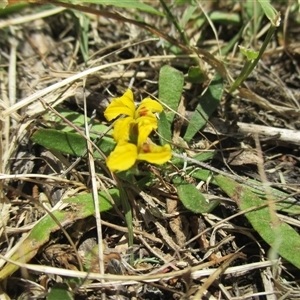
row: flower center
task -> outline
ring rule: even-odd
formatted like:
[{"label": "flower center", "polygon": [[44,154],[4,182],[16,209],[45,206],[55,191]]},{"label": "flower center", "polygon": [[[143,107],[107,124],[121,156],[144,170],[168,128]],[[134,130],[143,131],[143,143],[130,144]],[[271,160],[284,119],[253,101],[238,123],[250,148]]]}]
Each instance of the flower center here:
[{"label": "flower center", "polygon": [[139,113],[138,113],[140,117],[145,116],[147,116],[149,111],[146,107],[142,107],[139,111]]},{"label": "flower center", "polygon": [[151,151],[150,145],[146,143],[143,143],[141,147],[142,152],[145,153],[150,153]]}]

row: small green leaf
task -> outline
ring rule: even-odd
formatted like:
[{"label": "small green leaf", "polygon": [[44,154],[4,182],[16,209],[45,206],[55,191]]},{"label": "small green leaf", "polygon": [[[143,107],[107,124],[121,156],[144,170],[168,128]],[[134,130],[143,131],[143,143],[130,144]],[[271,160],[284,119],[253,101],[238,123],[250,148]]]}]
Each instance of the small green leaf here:
[{"label": "small green leaf", "polygon": [[[56,222],[51,215],[46,214],[33,228],[22,244],[22,249],[14,253],[10,259],[14,261],[27,262],[31,260],[36,254],[42,245],[49,241],[50,234],[60,229],[59,225]],[[74,223],[77,220],[82,219],[94,215],[95,211],[93,198],[92,194],[84,194],[62,200],[62,204],[68,204],[68,210],[57,210],[52,212],[57,221],[64,226]],[[104,191],[99,193],[100,212],[111,210],[113,206],[111,203],[110,198]],[[0,272],[0,280],[5,279],[17,270],[18,266],[14,264],[7,263]],[[108,190],[110,196],[115,200],[116,205],[120,205],[119,192],[117,189]]]},{"label": "small green leaf", "polygon": [[226,25],[237,25],[241,23],[241,19],[240,14],[237,13],[225,12],[213,10],[212,11],[209,15],[210,20],[214,23],[212,24],[216,24],[218,23]]},{"label": "small green leaf", "polygon": [[[200,162],[203,162],[213,158],[214,154],[215,154],[214,151],[211,151],[207,152],[203,152],[196,155],[192,157],[195,161],[196,160]],[[173,156],[171,160],[171,162],[177,166],[177,167],[181,168],[184,164],[184,160],[181,158],[174,156]],[[199,170],[200,169],[195,169],[193,166],[193,170],[190,175],[196,178],[193,174]],[[187,165],[189,166],[191,165],[188,160]]]},{"label": "small green leaf", "polygon": [[160,141],[162,145],[172,140],[171,125],[178,107],[181,97],[183,86],[184,81],[183,74],[177,70],[171,67],[166,65],[161,68],[159,78],[159,98],[162,103],[166,105],[163,112],[160,115],[158,125],[158,132],[160,135]]},{"label": "small green leaf", "polygon": [[265,14],[270,21],[272,25],[272,26],[277,27],[280,25],[280,12],[279,12],[271,5],[270,1],[262,0],[258,0]]},{"label": "small green leaf", "polygon": [[24,8],[30,5],[29,3],[24,1],[25,2],[20,1],[20,3],[17,3],[12,5],[6,6],[8,5],[8,1],[1,1],[0,4],[0,17],[8,16],[9,15],[13,13],[16,13],[20,11]]},{"label": "small green leaf", "polygon": [[[288,195],[288,194],[278,190],[271,188],[271,193],[276,196],[283,198],[291,198],[292,202],[290,201],[275,202],[276,211],[281,212],[287,213],[291,215],[300,215],[300,207],[297,203],[296,199],[292,200],[294,199]],[[218,185],[216,181],[212,176],[212,172],[210,170],[202,169],[198,169],[198,168],[187,174],[194,178],[205,181],[209,180],[210,185],[211,184]],[[257,196],[261,199],[265,200],[266,198],[265,193],[259,190],[249,187],[250,190]],[[262,187],[261,183],[257,181],[248,179],[248,181],[255,185]]]},{"label": "small green leaf", "polygon": [[[299,215],[300,213],[300,207],[297,200],[289,194],[280,190],[270,187],[270,193],[276,198],[288,199],[289,200],[284,200],[275,203],[276,211],[288,213],[292,215]],[[260,190],[254,188],[249,186],[249,189],[259,197],[260,199],[265,200],[267,199],[264,191]],[[263,186],[264,185],[260,182],[256,180],[248,179],[247,181],[253,185],[254,186],[259,186],[262,190]]]},{"label": "small green leaf", "polygon": [[259,52],[249,49],[248,49],[244,47],[239,45],[239,46],[241,53],[247,57],[247,60],[252,60],[257,58],[259,54]]},{"label": "small green leaf", "polygon": [[[46,148],[75,156],[81,156],[85,152],[87,148],[86,141],[82,136],[76,133],[59,131],[60,130],[48,129],[40,129],[35,132],[31,138],[34,142],[45,147]],[[110,138],[104,137],[96,143],[100,150],[106,154],[109,154],[113,150],[115,146],[115,142]],[[94,157],[99,159],[103,158],[99,152],[95,150]]]},{"label": "small green leaf", "polygon": [[195,213],[208,213],[212,211],[219,203],[219,201],[207,201],[201,192],[196,188],[194,184],[190,184],[180,177],[178,177],[173,179],[174,185],[176,186],[178,195],[181,201],[186,208]]},{"label": "small green leaf", "polygon": [[295,203],[293,204],[290,202],[283,202],[276,203],[276,209],[278,212],[282,212],[287,213],[291,215],[300,215],[300,207],[299,205]]},{"label": "small green leaf", "polygon": [[176,0],[175,3],[176,6],[187,4],[192,5],[193,3],[193,1],[189,0]]},{"label": "small green leaf", "polygon": [[159,99],[162,103],[166,105],[165,111],[169,122],[172,123],[180,101],[184,82],[184,78],[183,73],[167,65],[165,65],[160,69],[159,80]]},{"label": "small green leaf", "polygon": [[80,0],[80,3],[86,3],[84,2],[91,3],[104,5],[108,5],[125,8],[135,9],[139,10],[158,15],[163,16],[165,15],[151,6],[141,2],[137,0],[128,0],[124,1],[118,0]]},{"label": "small green leaf", "polygon": [[[260,235],[277,253],[300,269],[300,235],[290,226],[283,222],[278,222],[278,224],[274,224],[272,215],[268,206],[246,213],[245,215],[254,228]],[[247,187],[241,185],[233,180],[220,175],[216,175],[215,179],[219,186],[227,195],[235,200],[241,211],[258,207],[266,203],[266,201],[261,199]]]},{"label": "small green leaf", "polygon": [[207,79],[205,75],[201,69],[199,67],[191,66],[188,71],[188,75],[186,76],[185,80],[192,83],[201,83],[206,81]]},{"label": "small green leaf", "polygon": [[[75,111],[64,108],[59,108],[59,107],[55,109],[60,115],[72,123],[75,127],[84,131],[86,121],[90,125],[90,118],[85,118],[83,114]],[[44,119],[47,125],[53,129],[56,129],[61,131],[70,132],[76,133],[76,131],[73,127],[69,125],[60,117],[56,114],[50,113],[44,114]],[[90,136],[92,139],[96,138],[101,134],[105,133],[106,134],[111,134],[113,130],[108,130],[108,126],[98,123],[94,123],[90,128]]]},{"label": "small green leaf", "polygon": [[89,37],[88,31],[89,31],[89,19],[86,14],[80,11],[76,10],[71,10],[75,17],[74,23],[75,23],[76,32],[78,32],[79,44],[80,49],[84,62],[88,61],[89,55],[89,45],[88,41]]},{"label": "small green leaf", "polygon": [[197,170],[190,172],[192,173],[188,174],[194,178],[204,181],[209,181],[210,184],[217,184],[212,175],[212,172],[210,170],[202,169],[195,169]]},{"label": "small green leaf", "polygon": [[206,161],[213,158],[215,154],[215,151],[205,151],[201,152],[192,157],[192,158],[201,162],[204,161]]},{"label": "small green leaf", "polygon": [[46,298],[46,300],[57,300],[61,299],[68,300],[72,300],[75,298],[71,295],[73,294],[68,290],[68,288],[67,284],[61,283],[55,283],[51,288]]},{"label": "small green leaf", "polygon": [[186,132],[184,138],[188,143],[192,139],[197,132],[204,126],[211,115],[220,103],[223,94],[224,88],[224,83],[222,78],[217,72],[210,85],[202,97],[200,97],[198,106],[193,114]]},{"label": "small green leaf", "polygon": [[160,136],[160,141],[161,145],[163,145],[172,141],[171,130],[171,125],[168,120],[165,112],[164,111],[160,113],[159,118],[158,132]]}]

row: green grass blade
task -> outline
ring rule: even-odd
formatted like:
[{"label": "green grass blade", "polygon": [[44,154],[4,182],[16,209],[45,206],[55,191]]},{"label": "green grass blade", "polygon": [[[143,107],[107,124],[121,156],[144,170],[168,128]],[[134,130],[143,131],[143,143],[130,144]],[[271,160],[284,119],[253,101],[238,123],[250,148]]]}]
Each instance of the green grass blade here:
[{"label": "green grass blade", "polygon": [[76,32],[78,32],[80,50],[84,61],[85,63],[89,58],[89,40],[88,36],[89,26],[89,19],[86,14],[83,13],[79,11],[74,10],[72,11],[75,17],[75,22]]}]

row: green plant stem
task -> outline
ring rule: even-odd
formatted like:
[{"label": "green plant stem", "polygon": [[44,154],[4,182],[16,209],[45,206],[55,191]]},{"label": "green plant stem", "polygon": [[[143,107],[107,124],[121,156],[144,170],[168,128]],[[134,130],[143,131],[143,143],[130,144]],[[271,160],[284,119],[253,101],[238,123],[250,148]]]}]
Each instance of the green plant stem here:
[{"label": "green plant stem", "polygon": [[259,54],[257,58],[253,61],[253,63],[248,70],[246,74],[246,78],[248,77],[258,63],[264,52],[274,33],[276,29],[276,27],[275,26],[271,26],[268,31],[267,35],[261,48],[259,52]]},{"label": "green plant stem", "polygon": [[261,48],[260,49],[259,53],[256,59],[252,61],[247,61],[243,69],[238,77],[233,84],[229,90],[229,93],[231,93],[239,87],[242,83],[250,74],[256,66],[258,63],[268,44],[271,38],[275,31],[276,27],[271,25],[271,26],[269,29],[266,37]]},{"label": "green plant stem", "polygon": [[189,46],[189,42],[183,30],[172,13],[171,12],[169,8],[166,4],[164,0],[160,0],[160,2],[168,17],[174,25],[179,33],[183,42],[188,46]]},{"label": "green plant stem", "polygon": [[229,93],[230,93],[237,89],[241,84],[247,77],[246,76],[248,70],[253,62],[253,60],[248,60],[248,58],[239,76],[238,77],[234,82],[229,91]]},{"label": "green plant stem", "polygon": [[[122,207],[124,211],[126,224],[127,224],[128,232],[128,246],[131,247],[133,246],[133,220],[131,207],[129,202],[127,193],[123,187],[121,180],[116,176],[113,177],[116,181],[118,190],[119,190]],[[130,264],[133,265],[134,261],[133,253],[131,250],[130,259]]]}]

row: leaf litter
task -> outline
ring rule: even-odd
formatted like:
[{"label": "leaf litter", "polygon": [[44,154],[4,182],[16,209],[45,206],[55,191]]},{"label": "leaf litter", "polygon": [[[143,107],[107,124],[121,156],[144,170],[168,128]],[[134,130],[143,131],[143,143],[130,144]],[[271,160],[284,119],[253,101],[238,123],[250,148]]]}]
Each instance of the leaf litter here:
[{"label": "leaf litter", "polygon": [[[228,94],[226,90],[242,69],[244,58],[229,47],[240,27],[217,18],[214,12],[235,13],[243,20],[251,11],[251,5],[243,7],[237,3],[221,1],[215,4],[207,2],[204,8],[212,16],[214,31],[198,5],[191,8],[186,4],[172,6],[172,14],[185,24],[185,33],[191,40],[192,49],[180,42],[173,22],[156,14],[138,11],[148,25],[141,26],[133,19],[137,12],[129,9],[102,7],[103,15],[76,13],[59,8],[38,6],[10,13],[0,20],[1,34],[6,37],[0,41],[2,126],[1,217],[1,281],[7,283],[1,292],[11,299],[63,297],[67,299],[94,299],[105,296],[109,299],[114,297],[145,299],[176,299],[184,297],[192,299],[254,299],[299,298],[299,198],[299,101],[299,67],[297,61],[297,38],[280,27],[264,53],[261,61],[236,93]],[[112,97],[123,95],[133,77],[134,98],[141,99],[149,96],[162,102],[166,111],[161,115],[157,138],[162,144],[173,141],[174,155],[170,163],[162,167],[140,164],[132,182],[126,174],[121,179],[108,173],[103,159],[114,147],[109,126],[102,115]],[[261,42],[261,31],[268,21],[258,14],[243,36],[254,46]],[[299,30],[299,20],[294,17],[299,6],[275,7],[281,11],[285,24],[293,24],[293,31]],[[95,170],[90,170],[91,160],[87,157],[85,122],[89,124]],[[121,182],[130,206],[133,240],[131,246],[126,207],[119,204],[125,200],[119,186]],[[99,197],[100,220],[95,221],[94,197]],[[203,73],[187,79],[197,61]],[[198,26],[198,37],[188,36]],[[227,51],[221,58],[218,54],[221,46]],[[102,226],[102,238],[99,244],[99,221]],[[86,98],[88,118],[83,119]],[[157,3],[154,8],[163,13],[162,7]],[[93,188],[101,194],[92,197]]]}]

